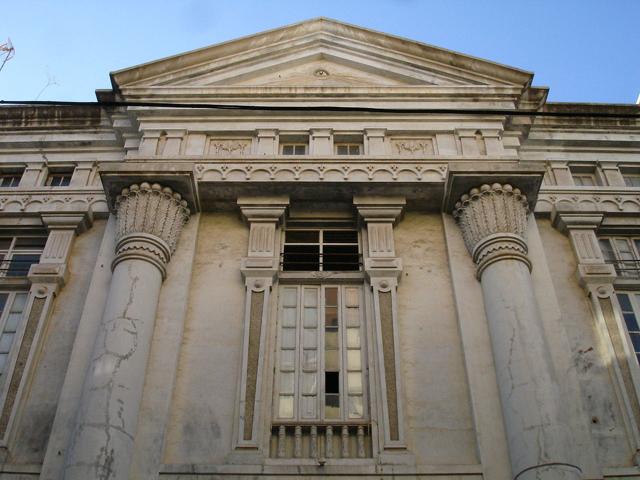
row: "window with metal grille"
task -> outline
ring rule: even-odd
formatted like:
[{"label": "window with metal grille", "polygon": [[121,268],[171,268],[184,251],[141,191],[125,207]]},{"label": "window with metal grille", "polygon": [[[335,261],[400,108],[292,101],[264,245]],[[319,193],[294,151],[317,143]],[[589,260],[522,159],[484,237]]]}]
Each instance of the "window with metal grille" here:
[{"label": "window with metal grille", "polygon": [[47,234],[36,234],[32,235],[16,236],[12,237],[6,236],[4,237],[0,236],[0,275],[11,277],[26,276],[32,264],[39,263],[41,255],[47,240]]},{"label": "window with metal grille", "polygon": [[360,271],[360,260],[358,234],[356,229],[311,229],[286,229],[284,240],[281,265],[283,271]]},{"label": "window with metal grille", "polygon": [[599,244],[606,263],[613,264],[619,276],[635,278],[640,278],[640,238],[634,237],[608,237],[604,238],[599,238]]}]

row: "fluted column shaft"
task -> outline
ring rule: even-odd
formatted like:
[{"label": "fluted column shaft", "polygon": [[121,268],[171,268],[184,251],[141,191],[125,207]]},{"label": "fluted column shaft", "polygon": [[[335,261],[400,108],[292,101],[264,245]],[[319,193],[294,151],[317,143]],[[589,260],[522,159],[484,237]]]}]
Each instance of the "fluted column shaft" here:
[{"label": "fluted column shaft", "polygon": [[128,479],[147,364],[161,285],[166,273],[166,267],[174,250],[184,223],[188,220],[189,212],[179,194],[155,184],[142,183],[123,190],[116,203],[118,226],[115,258],[112,264],[113,273],[105,307],[86,375],[74,433],[66,460],[65,478],[77,480],[96,479]]},{"label": "fluted column shaft", "polygon": [[519,190],[508,185],[492,184],[473,189],[455,205],[454,216],[462,230],[465,243],[477,266],[477,275],[481,282],[501,400],[501,405],[506,432],[513,478],[520,480],[582,479],[581,469],[573,464],[571,456],[572,435],[564,416],[558,378],[553,365],[534,292],[530,273],[531,264],[527,256],[526,230],[529,204]]}]

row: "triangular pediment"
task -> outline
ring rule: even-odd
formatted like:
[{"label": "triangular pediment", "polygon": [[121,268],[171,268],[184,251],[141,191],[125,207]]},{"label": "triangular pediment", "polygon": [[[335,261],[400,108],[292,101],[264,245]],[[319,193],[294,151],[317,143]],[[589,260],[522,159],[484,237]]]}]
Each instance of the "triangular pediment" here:
[{"label": "triangular pediment", "polygon": [[175,56],[112,73],[112,80],[115,88],[138,87],[369,87],[429,86],[524,86],[530,84],[533,74],[524,71],[443,49],[327,19],[319,18]]}]

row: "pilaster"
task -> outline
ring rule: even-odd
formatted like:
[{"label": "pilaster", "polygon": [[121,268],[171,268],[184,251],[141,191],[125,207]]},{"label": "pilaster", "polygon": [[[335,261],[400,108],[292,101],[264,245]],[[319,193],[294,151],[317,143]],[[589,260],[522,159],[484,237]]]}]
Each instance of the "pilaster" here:
[{"label": "pilaster", "polygon": [[616,277],[615,266],[606,263],[599,246],[596,232],[605,215],[596,213],[589,214],[571,213],[561,213],[554,210],[551,217],[554,227],[569,236],[574,253],[578,263],[576,275],[581,286],[589,292],[589,286],[606,285],[612,284]]},{"label": "pilaster", "polygon": [[387,155],[386,129],[376,128],[366,128],[364,132],[365,152],[368,155]]},{"label": "pilaster", "polygon": [[242,259],[241,272],[245,282],[245,299],[243,349],[241,376],[239,388],[239,406],[235,434],[235,448],[257,451],[260,443],[262,376],[267,330],[271,288],[279,268],[278,224],[289,204],[289,198],[285,196],[240,197],[237,202],[244,218],[250,227],[247,257]]},{"label": "pilaster", "polygon": [[332,128],[315,128],[310,130],[310,155],[332,155],[333,153]]},{"label": "pilaster", "polygon": [[257,155],[276,155],[278,152],[278,130],[270,129],[260,129],[256,131],[257,145]]},{"label": "pilaster", "polygon": [[401,259],[396,256],[393,227],[400,218],[406,202],[405,197],[363,196],[355,196],[353,202],[366,227],[366,247],[363,251],[365,272],[369,281],[373,295],[376,348],[380,384],[381,402],[379,441],[383,458],[406,450],[402,395],[402,384],[400,370],[400,346],[398,332],[397,303],[397,287],[402,268]]}]

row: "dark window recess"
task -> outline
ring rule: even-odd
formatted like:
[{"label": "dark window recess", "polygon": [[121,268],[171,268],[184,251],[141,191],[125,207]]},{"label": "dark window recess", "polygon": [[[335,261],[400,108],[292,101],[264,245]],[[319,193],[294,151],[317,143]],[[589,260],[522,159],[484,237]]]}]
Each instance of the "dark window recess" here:
[{"label": "dark window recess", "polygon": [[305,155],[306,153],[306,145],[283,145],[282,150],[282,154],[285,155]]},{"label": "dark window recess", "polygon": [[48,186],[56,187],[60,187],[69,186],[71,181],[72,172],[66,172],[62,173],[53,173],[48,176],[46,184]]},{"label": "dark window recess", "polygon": [[6,275],[9,276],[25,276],[27,275],[31,265],[34,264],[39,263],[40,259],[40,254],[14,254],[11,259],[9,263],[8,269]]},{"label": "dark window recess", "polygon": [[353,230],[288,230],[285,234],[285,242],[283,250],[282,267],[284,271],[360,271],[360,260],[357,231]]},{"label": "dark window recess", "polygon": [[325,372],[325,406],[334,408],[339,409],[340,405],[340,377],[339,372]]},{"label": "dark window recess", "polygon": [[23,174],[0,174],[0,187],[15,187],[19,186],[20,181]]}]

